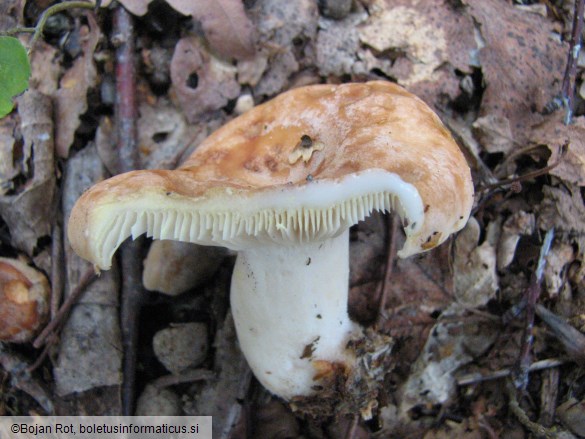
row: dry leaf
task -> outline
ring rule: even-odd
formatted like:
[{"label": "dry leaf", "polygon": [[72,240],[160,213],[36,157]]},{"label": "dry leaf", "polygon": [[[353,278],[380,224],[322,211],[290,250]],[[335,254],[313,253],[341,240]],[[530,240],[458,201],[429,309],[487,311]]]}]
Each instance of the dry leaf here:
[{"label": "dry leaf", "polygon": [[61,66],[58,61],[60,52],[58,49],[40,40],[35,43],[35,49],[31,54],[31,70],[30,87],[35,89],[46,95],[51,96],[55,94],[58,88],[59,76],[61,73]]},{"label": "dry leaf", "polygon": [[25,177],[25,183],[8,187],[12,191],[0,197],[0,214],[8,226],[12,240],[12,244],[32,257],[37,247],[38,240],[45,236],[50,236],[53,217],[53,198],[56,190],[55,183],[54,153],[52,109],[50,98],[36,91],[31,89],[18,99],[18,106],[20,118],[20,131],[22,135],[22,141],[14,142],[10,140],[8,144],[14,155],[17,164],[12,170],[8,169],[9,175],[13,175],[14,169]]},{"label": "dry leaf", "polygon": [[[557,95],[566,59],[567,48],[554,37],[552,21],[535,14],[530,14],[515,8],[509,3],[498,0],[465,0],[471,15],[478,24],[476,35],[480,44],[479,57],[485,85],[479,116],[488,116],[497,120],[501,127],[507,119],[512,133],[512,141],[516,144],[525,144],[532,126],[542,120],[541,110]],[[502,136],[509,136],[505,128]],[[491,147],[485,143],[486,148]]]},{"label": "dry leaf", "polygon": [[[97,387],[119,385],[121,378],[122,351],[118,303],[119,283],[117,269],[102,273],[100,277],[90,284],[71,313],[60,336],[59,352],[54,371],[56,390],[57,395],[65,395],[75,392],[80,392]],[[87,147],[68,160],[63,185],[63,217],[68,219],[74,203],[84,190],[105,177],[106,173],[94,147]],[[87,271],[93,269],[92,265],[75,254],[68,243],[65,248],[66,274],[67,278],[65,295],[70,295]]]},{"label": "dry leaf", "polygon": [[521,210],[511,215],[503,224],[501,235],[498,240],[497,253],[497,266],[498,270],[502,270],[508,266],[513,261],[515,254],[517,245],[522,235],[530,235],[534,232],[535,224],[535,218],[534,214],[525,212]]},{"label": "dry leaf", "polygon": [[268,61],[264,75],[253,91],[257,95],[273,95],[287,88],[291,76],[299,70],[300,66],[298,58],[308,62],[306,48],[315,36],[317,27],[318,13],[316,2],[308,0],[293,2],[286,0],[269,0],[258,3],[251,11],[258,25],[259,38]]},{"label": "dry leaf", "polygon": [[232,65],[226,63],[210,54],[196,37],[187,37],[180,40],[176,45],[170,67],[174,96],[182,109],[189,123],[195,123],[203,116],[220,109],[226,105],[230,99],[236,98],[240,92],[240,86],[235,78],[237,71]]},{"label": "dry leaf", "polygon": [[585,217],[585,208],[579,187],[570,185],[560,187],[544,186],[543,189],[544,198],[536,211],[539,212],[537,220],[538,227],[542,230],[548,230],[554,227],[559,232],[566,232],[572,234],[585,235],[585,224],[583,220]]},{"label": "dry leaf", "polygon": [[60,82],[60,87],[55,94],[56,140],[56,152],[61,157],[67,157],[74,138],[75,132],[80,124],[80,116],[87,111],[87,90],[95,86],[97,78],[96,68],[93,59],[94,52],[100,37],[100,30],[97,24],[93,13],[87,13],[89,28],[83,26],[81,33],[85,32],[82,43],[83,53],[80,57],[76,59],[72,67],[65,73]]},{"label": "dry leaf", "polygon": [[473,124],[474,133],[487,152],[491,153],[502,152],[507,154],[514,148],[514,140],[509,119],[493,114],[488,114],[477,119]]},{"label": "dry leaf", "polygon": [[585,186],[585,117],[581,116],[574,119],[572,124],[567,126],[562,122],[563,114],[559,112],[547,118],[546,122],[531,132],[531,142],[545,145],[552,151],[548,163],[550,165],[557,162],[563,145],[568,145],[567,151],[562,160],[558,165],[550,171],[550,174],[558,177],[567,182],[581,186]]},{"label": "dry leaf", "polygon": [[[458,369],[484,353],[493,343],[497,335],[489,324],[453,322],[454,323],[441,322],[434,326],[421,354],[412,367],[412,371],[403,389],[403,399],[400,405],[400,412],[403,417],[415,406],[426,405],[444,404],[454,396],[456,389],[456,382],[453,373]],[[441,317],[453,318],[465,312],[456,305]]]},{"label": "dry leaf", "polygon": [[376,1],[377,8],[369,8],[376,13],[370,16],[369,20],[358,28],[360,41],[369,47],[378,60],[392,61],[390,67],[375,66],[389,76],[396,78],[398,82],[427,102],[435,102],[439,96],[447,96],[454,100],[461,92],[459,84],[461,79],[456,73],[470,74],[472,70],[473,56],[478,47],[474,37],[473,21],[463,8],[453,8],[448,1],[422,0],[415,2],[408,0]]},{"label": "dry leaf", "polygon": [[18,122],[16,114],[0,119],[0,196],[14,189],[14,184],[13,179],[21,173],[23,164],[22,161],[14,160],[15,150],[17,147],[17,140]]},{"label": "dry leaf", "polygon": [[565,268],[576,259],[575,258],[573,247],[569,244],[564,242],[557,242],[551,248],[546,258],[546,262],[544,273],[544,281],[549,297],[555,298],[561,291],[566,282],[566,273]]},{"label": "dry leaf", "polygon": [[490,299],[494,297],[498,287],[496,271],[496,250],[487,239],[479,246],[480,229],[476,219],[471,216],[466,226],[458,235],[455,242],[454,276],[455,294],[458,302],[468,307],[477,307],[485,305]]},{"label": "dry leaf", "polygon": [[574,398],[570,398],[558,407],[556,413],[566,427],[576,434],[581,435],[585,432],[585,400],[578,401]]},{"label": "dry leaf", "polygon": [[253,25],[245,13],[243,4],[241,0],[166,0],[174,9],[185,15],[192,15],[194,19],[200,21],[206,38],[212,48],[224,57],[242,59],[253,57],[255,53],[255,33]]}]

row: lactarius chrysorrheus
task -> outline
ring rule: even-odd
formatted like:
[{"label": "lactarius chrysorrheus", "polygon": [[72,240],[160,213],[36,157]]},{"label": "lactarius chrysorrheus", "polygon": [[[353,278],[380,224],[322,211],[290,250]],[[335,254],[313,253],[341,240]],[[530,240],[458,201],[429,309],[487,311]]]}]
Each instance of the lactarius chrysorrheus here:
[{"label": "lactarius chrysorrheus", "polygon": [[180,168],[172,171],[135,171],[113,177],[90,188],[78,201],[69,219],[69,239],[76,252],[102,269],[109,269],[115,249],[129,236],[136,237],[144,233],[156,239],[178,240],[206,245],[225,246],[238,252],[231,287],[231,304],[240,346],[256,377],[268,390],[288,400],[296,396],[310,396],[322,389],[330,369],[350,376],[356,362],[355,351],[347,348],[349,340],[360,336],[361,328],[348,317],[348,229],[376,210],[396,212],[401,218],[407,240],[398,255],[404,257],[431,249],[465,225],[473,203],[473,188],[469,168],[456,143],[433,111],[418,98],[388,81],[337,85],[316,85],[291,90],[239,116],[209,136]]}]

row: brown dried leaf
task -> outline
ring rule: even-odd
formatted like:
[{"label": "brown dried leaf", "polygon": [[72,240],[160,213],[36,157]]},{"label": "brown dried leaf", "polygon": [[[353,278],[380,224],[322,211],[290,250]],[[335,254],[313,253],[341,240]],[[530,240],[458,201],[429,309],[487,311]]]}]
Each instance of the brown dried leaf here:
[{"label": "brown dried leaf", "polygon": [[551,156],[548,162],[549,166],[557,161],[563,145],[568,144],[568,149],[561,162],[554,168],[550,172],[550,174],[558,177],[567,182],[581,186],[585,186],[585,116],[574,118],[572,125],[565,125],[562,121],[562,115],[560,112],[547,118],[546,122],[532,131],[531,140],[533,143],[546,145],[551,151]]},{"label": "brown dried leaf", "polygon": [[556,412],[562,423],[569,429],[576,434],[581,435],[585,432],[585,400],[579,401],[573,398],[571,398],[559,406]]},{"label": "brown dried leaf", "polygon": [[194,19],[200,21],[206,38],[212,48],[224,57],[242,59],[253,57],[255,53],[255,41],[256,37],[253,25],[246,15],[242,1],[238,0],[167,0],[170,6],[184,15],[192,15]]},{"label": "brown dried leaf", "polygon": [[[434,102],[440,95],[449,96],[452,100],[460,93],[459,78],[455,73],[455,69],[465,73],[471,73],[472,55],[477,48],[473,35],[473,21],[463,8],[453,8],[448,1],[426,0],[415,2],[408,0],[376,1],[377,10],[359,29],[360,41],[370,48],[378,61],[387,61],[392,60],[391,67],[369,65],[369,69],[376,67],[388,75],[397,78],[398,82],[403,85],[427,102]],[[361,54],[360,59],[368,58]],[[376,11],[376,7],[369,10]]]},{"label": "brown dried leaf", "polygon": [[512,140],[517,144],[524,144],[533,125],[541,121],[543,117],[540,113],[558,92],[561,76],[564,70],[566,49],[554,36],[552,21],[541,16],[516,9],[511,3],[495,0],[466,0],[470,14],[479,25],[478,38],[480,42],[479,57],[486,87],[483,96],[479,116],[489,116],[501,121],[508,120],[512,135]]},{"label": "brown dried leaf", "polygon": [[48,44],[41,40],[35,42],[35,49],[31,54],[31,69],[30,88],[34,88],[42,93],[50,96],[55,94],[58,87],[59,76],[61,73],[61,67],[58,61],[60,51],[56,48]]},{"label": "brown dried leaf", "polygon": [[538,208],[539,215],[537,219],[538,227],[543,230],[547,230],[554,227],[557,231],[581,235],[585,235],[585,223],[582,218],[585,218],[585,206],[579,188],[575,186],[568,185],[561,187],[544,186],[543,189],[544,198]]},{"label": "brown dried leaf", "polygon": [[[105,272],[88,286],[66,322],[60,340],[58,358],[55,363],[54,376],[57,395],[63,395],[84,391],[96,387],[120,385],[122,354],[118,301],[119,280],[117,269]],[[105,177],[106,173],[94,147],[86,147],[68,160],[63,187],[63,216],[68,220],[74,204],[84,190]],[[66,296],[70,295],[88,270],[92,270],[92,265],[75,254],[70,245],[65,245],[66,276]]]},{"label": "brown dried leaf", "polygon": [[16,115],[13,115],[0,119],[0,196],[15,188],[13,179],[21,173],[23,162],[14,160],[15,152],[17,141],[15,134],[18,128],[18,123]]},{"label": "brown dried leaf", "polygon": [[477,307],[485,305],[495,294],[498,287],[496,271],[496,250],[487,240],[478,246],[480,231],[479,224],[472,216],[467,225],[457,237],[455,244],[454,274],[455,294],[458,302],[469,307]]},{"label": "brown dried leaf", "polygon": [[23,143],[10,141],[9,144],[14,151],[14,157],[18,157],[18,165],[14,168],[21,174],[26,177],[26,183],[9,188],[14,192],[0,197],[0,214],[9,227],[14,246],[32,256],[40,238],[44,236],[50,236],[53,217],[53,198],[55,191],[54,154],[52,110],[50,98],[36,91],[31,89],[18,99],[20,122],[20,127]]},{"label": "brown dried leaf", "polygon": [[97,75],[96,69],[93,59],[94,52],[101,34],[93,13],[87,13],[89,28],[83,26],[79,33],[86,34],[81,36],[83,54],[76,59],[72,67],[65,73],[60,82],[60,87],[55,94],[56,132],[56,152],[61,157],[68,157],[69,149],[73,142],[75,133],[80,124],[80,116],[87,111],[87,90],[96,85]]},{"label": "brown dried leaf", "polygon": [[237,71],[232,65],[226,63],[210,54],[196,37],[188,37],[180,40],[176,45],[170,67],[174,96],[189,122],[194,124],[204,114],[218,110],[226,105],[230,99],[236,98],[240,92],[240,86],[235,78]]},{"label": "brown dried leaf", "polygon": [[[454,396],[457,388],[453,373],[458,369],[484,353],[492,345],[496,338],[496,334],[491,325],[474,322],[467,323],[461,321],[457,322],[440,322],[434,326],[421,354],[412,367],[412,372],[404,386],[400,411],[404,415],[415,406],[426,405],[444,404]],[[455,305],[447,313],[450,318],[461,317],[464,311]]]}]

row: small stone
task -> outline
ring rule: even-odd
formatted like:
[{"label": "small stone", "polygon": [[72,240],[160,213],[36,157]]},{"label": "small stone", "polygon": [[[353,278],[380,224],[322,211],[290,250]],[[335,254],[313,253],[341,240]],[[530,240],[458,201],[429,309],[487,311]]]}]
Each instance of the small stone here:
[{"label": "small stone", "polygon": [[349,13],[351,9],[352,4],[352,0],[320,0],[319,3],[320,10],[323,16],[330,18],[337,19],[342,19],[346,17]]},{"label": "small stone", "polygon": [[137,403],[136,414],[138,416],[177,416],[182,415],[181,401],[178,395],[167,388],[158,388],[152,384],[148,384],[138,399]]},{"label": "small stone", "polygon": [[234,114],[240,115],[246,112],[254,107],[254,100],[251,94],[244,94],[239,96],[236,102],[234,109]]},{"label": "small stone", "polygon": [[207,326],[203,323],[192,323],[175,324],[156,333],[153,339],[153,346],[156,357],[170,372],[178,374],[188,368],[196,367],[204,361],[207,355],[208,349],[208,335]]}]

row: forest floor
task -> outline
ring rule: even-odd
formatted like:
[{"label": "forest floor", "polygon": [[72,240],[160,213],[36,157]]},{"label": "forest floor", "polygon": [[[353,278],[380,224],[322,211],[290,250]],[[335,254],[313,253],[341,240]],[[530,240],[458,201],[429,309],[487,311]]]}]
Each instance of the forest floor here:
[{"label": "forest floor", "polygon": [[[0,271],[6,269],[6,261],[19,259],[47,277],[52,289],[46,312],[20,340],[6,334],[0,348],[0,414],[143,414],[214,415],[214,438],[449,438],[585,437],[585,91],[582,56],[568,69],[575,3],[561,0],[295,0],[138,0],[102,1],[96,6],[73,4],[51,15],[33,45],[29,33],[11,31],[35,25],[54,0],[4,0],[0,2],[0,32],[15,34],[28,49],[32,71],[28,90],[16,99],[15,110],[0,120],[0,257]],[[387,337],[392,351],[370,420],[353,413],[333,415],[300,411],[266,392],[253,377],[238,348],[228,303],[234,252],[182,244],[155,244],[143,238],[119,252],[113,269],[95,277],[92,266],[75,255],[66,238],[67,221],[74,202],[91,184],[130,169],[171,169],[179,165],[211,132],[250,108],[294,87],[322,83],[362,82],[372,80],[395,81],[428,103],[452,132],[471,167],[476,196],[468,226],[442,246],[415,258],[397,259],[395,253],[403,238],[394,218],[377,213],[350,229],[350,314],[354,320]],[[168,294],[146,291],[141,280],[143,268],[152,277],[143,284]],[[7,278],[0,274],[0,285],[6,290]],[[13,316],[0,311],[6,325]]]}]

